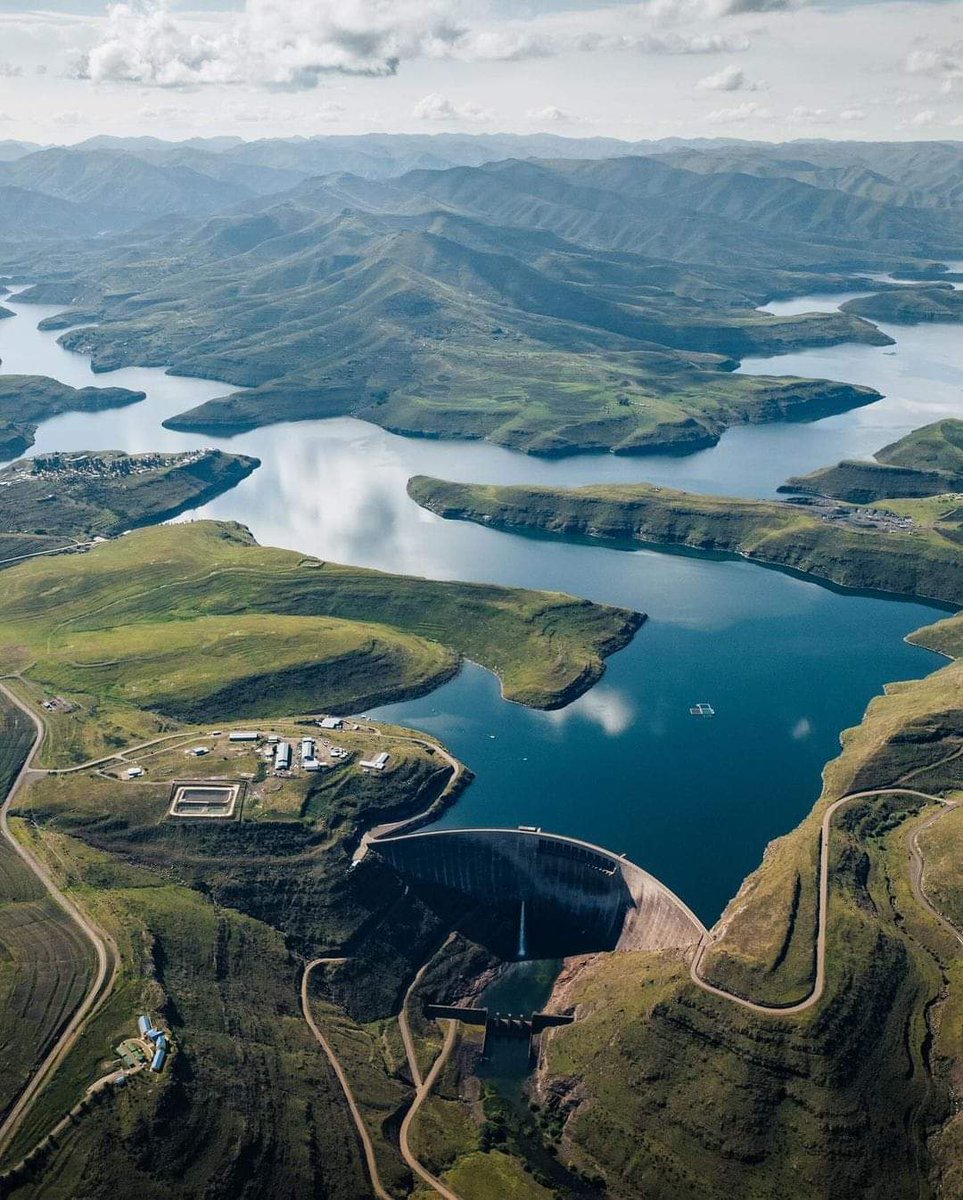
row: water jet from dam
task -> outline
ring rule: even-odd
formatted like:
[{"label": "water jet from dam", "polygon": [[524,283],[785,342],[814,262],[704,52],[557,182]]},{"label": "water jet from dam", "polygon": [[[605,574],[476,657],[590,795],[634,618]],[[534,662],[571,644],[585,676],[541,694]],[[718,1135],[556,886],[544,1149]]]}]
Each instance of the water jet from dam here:
[{"label": "water jet from dam", "polygon": [[368,847],[399,873],[430,906],[453,918],[454,925],[507,958],[544,958],[607,950],[651,950],[695,946],[707,932],[695,914],[672,892],[643,868],[605,849],[577,839],[525,828],[430,830],[372,839]]}]

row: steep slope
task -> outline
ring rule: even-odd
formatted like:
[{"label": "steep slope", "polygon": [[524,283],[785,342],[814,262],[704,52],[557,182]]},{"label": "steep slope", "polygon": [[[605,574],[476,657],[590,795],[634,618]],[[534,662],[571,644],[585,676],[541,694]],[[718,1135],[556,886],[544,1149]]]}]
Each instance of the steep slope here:
[{"label": "steep slope", "polygon": [[787,481],[781,491],[825,495],[860,504],[891,498],[932,496],[963,491],[963,421],[949,418],[921,428],[878,451],[873,461],[849,460]]}]

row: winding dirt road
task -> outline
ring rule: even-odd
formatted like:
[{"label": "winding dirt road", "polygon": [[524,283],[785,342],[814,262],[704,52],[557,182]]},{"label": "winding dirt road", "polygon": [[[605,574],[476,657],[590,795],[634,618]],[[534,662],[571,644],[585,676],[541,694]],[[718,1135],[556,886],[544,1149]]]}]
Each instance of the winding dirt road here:
[{"label": "winding dirt road", "polygon": [[[409,1137],[411,1126],[422,1105],[430,1094],[453,1049],[457,1034],[457,1021],[450,1020],[443,1045],[428,1074],[418,1087],[413,1101],[402,1123],[399,1136],[401,1154],[412,1171],[446,1200],[459,1200],[461,1198],[425,1168],[411,1149],[409,1142]],[[412,1055],[408,1060],[414,1074],[418,1069]]]},{"label": "winding dirt road", "polygon": [[374,1197],[378,1200],[394,1200],[382,1183],[372,1140],[346,1075],[333,1048],[324,1035],[314,1018],[310,1008],[309,983],[311,973],[318,965],[346,961],[342,958],[317,958],[307,963],[302,977],[301,992],[302,1011],[305,1019],[326,1057],[340,1085],[361,1142]]},{"label": "winding dirt road", "polygon": [[[823,817],[820,834],[818,916],[816,946],[816,974],[812,990],[803,1000],[788,1006],[770,1005],[751,1001],[707,982],[699,973],[705,952],[712,943],[709,938],[701,941],[690,966],[690,977],[692,982],[708,993],[737,1004],[751,1011],[768,1016],[793,1016],[812,1008],[821,998],[825,989],[826,967],[826,942],[829,894],[829,844],[832,820],[838,810],[856,800],[885,795],[910,795],[938,805],[940,809],[926,824],[930,824],[951,807],[942,797],[896,785],[891,787],[850,793],[840,798],[828,807]],[[926,909],[953,932],[963,944],[963,938],[935,909],[922,891],[922,859],[917,844],[916,852],[919,862],[919,870],[913,891]]]},{"label": "winding dirt road", "polygon": [[105,1001],[113,986],[118,972],[119,958],[116,947],[109,935],[100,930],[58,886],[47,867],[26,847],[15,838],[9,826],[9,808],[24,782],[35,772],[32,765],[45,736],[45,727],[40,717],[22,701],[4,684],[0,682],[0,691],[32,721],[36,732],[32,746],[10,790],[0,807],[0,834],[37,877],[53,899],[79,927],[92,944],[96,955],[96,972],[86,995],[74,1013],[57,1042],[24,1087],[0,1128],[0,1156],[6,1151],[19,1128],[47,1081],[73,1047],[87,1022]]}]

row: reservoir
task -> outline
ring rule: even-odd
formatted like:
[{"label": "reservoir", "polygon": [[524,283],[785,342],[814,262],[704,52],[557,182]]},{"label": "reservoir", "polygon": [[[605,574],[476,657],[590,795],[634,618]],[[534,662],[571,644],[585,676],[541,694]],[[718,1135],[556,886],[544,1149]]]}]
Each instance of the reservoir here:
[{"label": "reservoir", "polygon": [[[456,679],[430,696],[377,710],[377,715],[435,733],[476,772],[477,779],[442,820],[446,826],[535,824],[625,853],[676,891],[710,926],[760,858],[767,842],[794,827],[819,794],[821,768],[838,753],[839,731],[858,722],[868,702],[889,681],[922,676],[944,660],[902,641],[907,633],[940,617],[933,607],[834,589],[726,557],[523,538],[437,518],[414,505],[404,492],[408,477],[419,472],[463,481],[571,484],[648,481],[704,492],[769,496],[787,476],[872,451],[929,421],[961,413],[960,327],[930,324],[886,329],[898,340],[895,347],[844,346],[743,363],[744,372],[825,376],[878,388],[886,398],[871,406],[809,425],[781,424],[732,430],[717,446],[686,458],[591,455],[545,462],[482,443],[407,440],[350,418],[272,426],[213,444],[259,457],[264,465],[238,487],[183,519],[200,516],[241,521],[262,541],[343,562],[407,573],[559,590],[643,610],[650,619],[627,649],[612,658],[601,683],[564,711],[543,714],[503,702],[494,676],[469,663]],[[4,301],[18,315],[0,323],[0,372],[48,375],[74,386],[113,385],[145,390],[149,399],[123,410],[57,417],[41,426],[32,453],[73,449],[180,450],[212,444],[211,437],[164,430],[162,420],[232,388],[215,382],[171,377],[158,370],[133,368],[94,376],[85,358],[65,351],[36,323],[57,309]],[[827,306],[826,297],[793,300],[794,311]],[[711,702],[713,718],[690,717],[691,704]]]}]

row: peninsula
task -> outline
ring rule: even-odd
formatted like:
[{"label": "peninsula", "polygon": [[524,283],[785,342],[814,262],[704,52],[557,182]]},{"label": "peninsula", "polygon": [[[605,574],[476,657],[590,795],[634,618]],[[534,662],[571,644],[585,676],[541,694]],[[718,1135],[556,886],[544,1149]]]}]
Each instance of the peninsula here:
[{"label": "peninsula", "polygon": [[173,454],[151,453],[131,455],[118,452],[81,452],[53,453],[15,462],[0,470],[0,566],[22,557],[114,535],[131,528],[166,521],[187,510],[199,506],[241,482],[260,465],[256,458],[209,449]]}]

